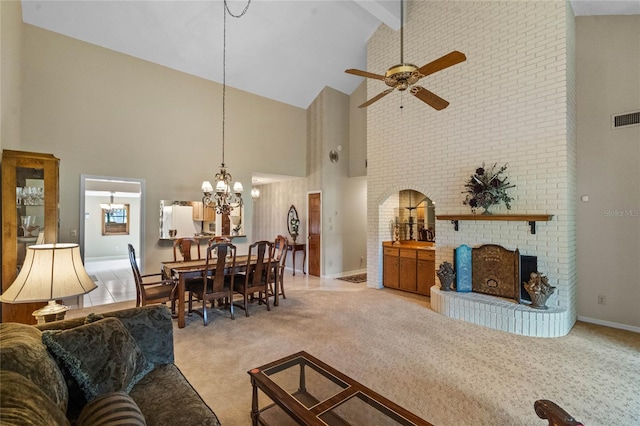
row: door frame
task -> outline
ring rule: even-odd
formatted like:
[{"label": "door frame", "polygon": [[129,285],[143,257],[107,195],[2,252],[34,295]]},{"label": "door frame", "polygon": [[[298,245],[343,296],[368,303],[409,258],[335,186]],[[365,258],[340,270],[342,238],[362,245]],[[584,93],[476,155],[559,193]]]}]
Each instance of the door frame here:
[{"label": "door frame", "polygon": [[306,270],[309,271],[309,262],[310,258],[309,253],[309,241],[310,237],[309,222],[309,194],[319,194],[320,198],[320,231],[319,233],[321,241],[319,251],[320,257],[319,261],[320,265],[320,277],[324,276],[324,271],[323,254],[324,250],[323,221],[323,210],[322,205],[323,199],[322,194],[322,190],[316,190],[312,191],[307,191],[305,202],[307,222],[306,227],[306,244],[307,248],[306,265]]},{"label": "door frame", "polygon": [[79,215],[80,222],[78,229],[78,234],[79,246],[82,259],[84,263],[85,235],[85,210],[86,182],[88,179],[95,180],[110,181],[131,182],[140,184],[140,213],[139,221],[140,227],[139,240],[137,244],[136,255],[139,259],[144,259],[144,246],[145,224],[145,179],[106,176],[90,175],[80,174],[80,192]]}]

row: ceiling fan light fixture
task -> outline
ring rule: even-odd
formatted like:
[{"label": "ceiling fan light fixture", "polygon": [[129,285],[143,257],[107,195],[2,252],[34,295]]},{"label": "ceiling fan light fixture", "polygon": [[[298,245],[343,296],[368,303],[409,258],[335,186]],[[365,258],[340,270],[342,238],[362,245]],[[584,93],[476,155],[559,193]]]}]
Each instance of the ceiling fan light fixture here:
[{"label": "ceiling fan light fixture", "polygon": [[385,75],[381,75],[357,69],[346,69],[346,73],[371,79],[383,80],[390,88],[385,90],[358,106],[360,108],[364,108],[376,102],[394,90],[405,91],[411,87],[410,93],[418,99],[435,109],[440,110],[446,108],[450,103],[424,88],[419,86],[412,86],[422,78],[466,60],[466,56],[462,53],[458,51],[453,51],[419,68],[413,64],[404,62],[404,1],[401,0],[400,56],[400,64],[394,65],[386,71]]},{"label": "ceiling fan light fixture", "polygon": [[391,87],[396,88],[400,91],[406,90],[409,87],[417,82],[421,77],[417,66],[412,64],[404,63],[403,64],[399,64],[392,67],[385,73],[385,84]]}]

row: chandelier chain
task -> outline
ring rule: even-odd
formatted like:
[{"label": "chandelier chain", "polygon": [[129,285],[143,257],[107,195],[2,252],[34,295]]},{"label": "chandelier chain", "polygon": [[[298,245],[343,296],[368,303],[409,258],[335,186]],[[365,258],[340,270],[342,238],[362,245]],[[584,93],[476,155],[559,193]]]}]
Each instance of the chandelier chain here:
[{"label": "chandelier chain", "polygon": [[223,79],[222,98],[223,102],[222,113],[222,164],[224,167],[225,161],[224,157],[225,155],[225,136],[226,110],[225,105],[226,107],[226,21],[227,13],[234,18],[240,18],[247,12],[252,0],[248,0],[246,5],[240,14],[236,15],[231,12],[228,5],[227,0],[224,0],[223,35]]},{"label": "chandelier chain", "polygon": [[243,16],[247,11],[250,5],[252,0],[248,0],[247,4],[246,5],[241,13],[237,15],[234,15],[231,11],[228,6],[227,0],[224,0],[224,5],[226,10],[229,14],[231,16],[235,18],[239,18]]},{"label": "chandelier chain", "polygon": [[[219,171],[215,176],[215,189],[209,181],[204,181],[201,188],[204,194],[203,199],[203,206],[215,208],[217,214],[226,215],[230,215],[234,209],[242,209],[243,204],[242,195],[243,189],[241,183],[237,181],[231,186],[233,178],[227,170],[225,163],[225,139],[226,117],[226,47],[227,25],[227,12],[231,17],[239,18],[243,16],[248,10],[251,0],[248,0],[246,5],[241,13],[236,15],[230,11],[226,0],[224,0],[223,19],[223,57],[222,62],[223,68],[222,83],[222,160]],[[239,224],[238,229],[234,228],[234,232],[238,232],[239,228]]]}]

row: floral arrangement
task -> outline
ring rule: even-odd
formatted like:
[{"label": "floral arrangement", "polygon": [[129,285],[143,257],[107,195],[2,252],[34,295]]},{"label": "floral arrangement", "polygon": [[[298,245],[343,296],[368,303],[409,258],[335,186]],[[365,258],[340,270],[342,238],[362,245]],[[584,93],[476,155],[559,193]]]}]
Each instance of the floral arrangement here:
[{"label": "floral arrangement", "polygon": [[477,207],[485,208],[483,214],[491,214],[487,209],[492,205],[504,202],[508,210],[512,209],[510,202],[514,199],[508,195],[506,190],[516,186],[509,183],[508,178],[504,175],[507,165],[505,165],[496,170],[497,162],[490,169],[486,170],[484,162],[481,167],[476,169],[475,174],[471,176],[465,185],[466,191],[462,192],[467,194],[463,204],[470,206],[473,213],[475,213]]}]

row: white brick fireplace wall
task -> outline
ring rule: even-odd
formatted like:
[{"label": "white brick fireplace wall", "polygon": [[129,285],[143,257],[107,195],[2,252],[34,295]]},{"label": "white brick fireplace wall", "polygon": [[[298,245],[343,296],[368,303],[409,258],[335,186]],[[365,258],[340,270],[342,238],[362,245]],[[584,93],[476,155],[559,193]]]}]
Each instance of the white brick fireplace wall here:
[{"label": "white brick fireplace wall", "polygon": [[[404,60],[421,66],[453,50],[465,52],[467,61],[422,79],[419,83],[450,102],[448,109],[436,111],[407,93],[392,93],[368,108],[368,262],[369,286],[382,286],[381,242],[391,239],[388,224],[393,217],[393,203],[386,200],[401,189],[416,189],[436,202],[436,214],[471,213],[462,203],[465,180],[483,163],[508,163],[506,174],[517,187],[509,191],[515,199],[509,212],[502,205],[496,213],[531,214],[553,214],[553,221],[537,223],[536,234],[531,234],[526,222],[461,221],[458,233],[448,221],[436,221],[437,266],[444,261],[453,262],[453,250],[460,245],[498,244],[510,250],[519,249],[521,254],[537,256],[539,269],[557,290],[547,303],[553,311],[563,311],[555,335],[564,335],[570,330],[576,319],[575,178],[575,89],[573,12],[565,1],[466,1],[462,2],[412,1],[407,4],[407,22],[404,35]],[[400,35],[382,25],[369,41],[367,70],[381,74],[400,59]],[[382,82],[369,79],[367,89],[369,98],[386,88]],[[493,308],[491,303],[481,304],[488,314]],[[472,316],[463,314],[456,317],[467,320]]]}]

